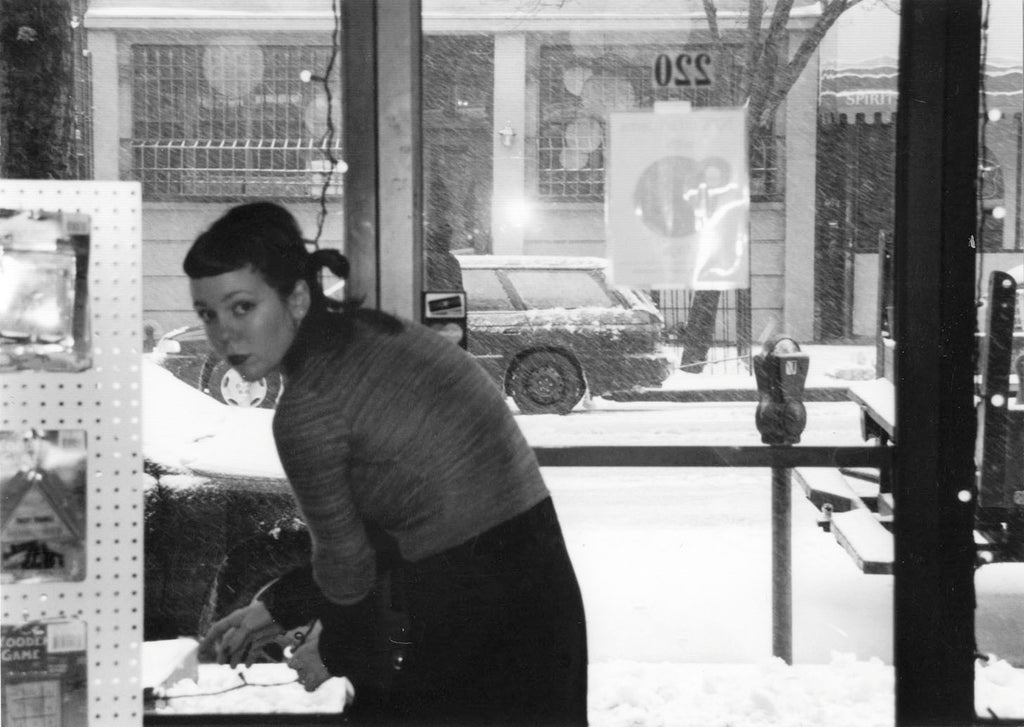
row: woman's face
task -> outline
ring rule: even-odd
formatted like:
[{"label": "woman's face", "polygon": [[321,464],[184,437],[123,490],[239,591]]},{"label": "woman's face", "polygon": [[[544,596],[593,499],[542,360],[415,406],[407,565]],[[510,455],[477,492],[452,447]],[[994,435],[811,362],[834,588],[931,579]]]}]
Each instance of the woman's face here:
[{"label": "woman's face", "polygon": [[298,283],[291,295],[284,299],[253,267],[246,268],[215,276],[191,279],[190,286],[195,311],[202,321],[211,346],[246,380],[258,380],[278,367],[293,341],[299,324],[309,308],[309,290],[304,280]]}]

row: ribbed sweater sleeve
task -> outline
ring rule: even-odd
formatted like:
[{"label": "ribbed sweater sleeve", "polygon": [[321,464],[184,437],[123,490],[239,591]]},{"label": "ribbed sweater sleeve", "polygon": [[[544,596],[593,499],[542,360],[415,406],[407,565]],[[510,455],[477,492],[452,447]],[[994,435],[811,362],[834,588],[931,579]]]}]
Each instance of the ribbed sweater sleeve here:
[{"label": "ribbed sweater sleeve", "polygon": [[313,573],[317,584],[330,601],[342,605],[359,602],[371,591],[376,572],[375,553],[367,535],[359,512],[353,500],[350,484],[350,432],[332,410],[330,397],[318,397],[312,392],[301,392],[280,405],[274,419],[274,435],[280,459],[293,490],[300,511],[311,533]]}]

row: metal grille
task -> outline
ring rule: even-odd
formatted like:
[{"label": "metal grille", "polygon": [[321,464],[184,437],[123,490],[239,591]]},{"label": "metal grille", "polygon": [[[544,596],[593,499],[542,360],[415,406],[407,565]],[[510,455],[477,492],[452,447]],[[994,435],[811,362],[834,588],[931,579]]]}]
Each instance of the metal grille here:
[{"label": "metal grille", "polygon": [[[710,347],[702,370],[708,373],[729,374],[747,374],[751,372],[750,310],[749,291],[721,291],[715,317],[715,326]],[[666,340],[677,358],[683,353],[682,332],[690,317],[690,312],[693,302],[694,291],[666,290],[650,291],[665,319]]]},{"label": "metal grille", "polygon": [[[603,152],[605,127],[608,112],[651,108],[656,101],[688,100],[696,107],[723,103],[721,90],[703,88],[654,87],[649,60],[668,49],[656,46],[629,46],[597,56],[582,56],[570,45],[548,45],[540,49],[538,158],[539,196],[552,201],[602,202],[604,198],[605,161]],[[753,148],[751,161],[752,191],[755,197],[776,195],[780,192],[775,135],[770,133]],[[729,53],[722,55],[717,73],[723,84],[735,76],[735,58]]]},{"label": "metal grille", "polygon": [[[133,46],[133,138],[131,143],[133,170],[148,198],[279,196],[283,197],[318,196],[325,181],[324,174],[330,167],[327,153],[340,154],[340,107],[336,98],[330,104],[335,133],[328,133],[328,103],[321,84],[302,82],[303,70],[315,75],[327,66],[332,50],[328,47],[264,46],[240,44],[195,46],[143,45]],[[340,179],[327,190],[331,194],[340,194]]]}]

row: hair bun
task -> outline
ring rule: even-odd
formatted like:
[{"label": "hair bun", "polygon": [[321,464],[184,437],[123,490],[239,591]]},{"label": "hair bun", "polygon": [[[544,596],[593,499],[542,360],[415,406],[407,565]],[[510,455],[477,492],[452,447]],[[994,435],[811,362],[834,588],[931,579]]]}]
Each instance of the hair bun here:
[{"label": "hair bun", "polygon": [[347,279],[350,271],[350,265],[348,259],[339,250],[332,248],[321,248],[311,253],[311,262],[315,269],[326,267],[337,277],[343,279]]}]

